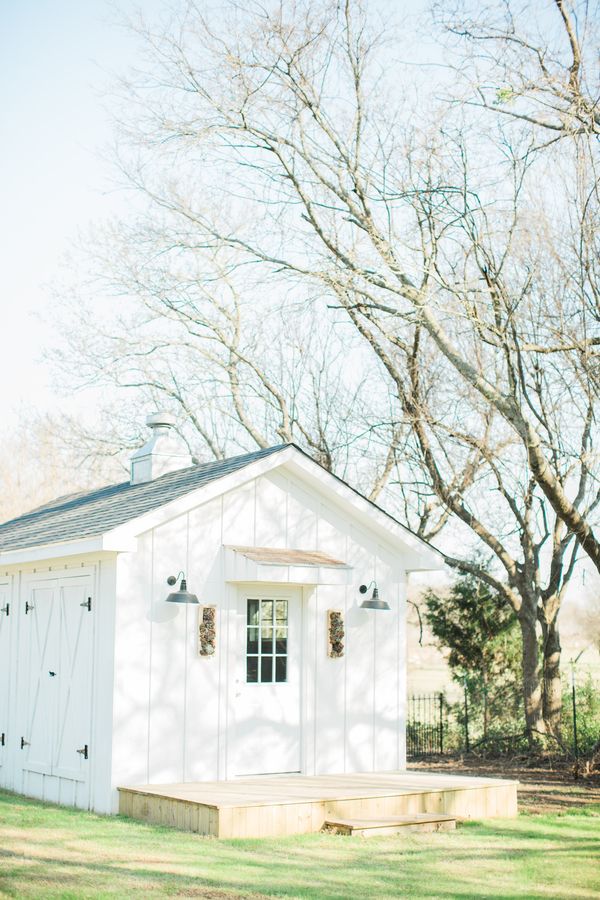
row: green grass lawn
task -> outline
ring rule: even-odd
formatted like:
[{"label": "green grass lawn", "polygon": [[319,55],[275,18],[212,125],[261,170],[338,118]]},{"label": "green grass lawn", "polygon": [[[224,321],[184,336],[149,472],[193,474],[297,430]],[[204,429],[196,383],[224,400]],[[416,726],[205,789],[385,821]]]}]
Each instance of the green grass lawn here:
[{"label": "green grass lawn", "polygon": [[121,818],[104,817],[43,804],[0,792],[0,897],[86,898],[91,897],[206,897],[253,896],[319,898],[583,898],[600,897],[600,804],[562,814],[522,816],[513,820],[497,820],[464,824],[455,832],[359,839],[321,834],[279,839],[220,841]]}]

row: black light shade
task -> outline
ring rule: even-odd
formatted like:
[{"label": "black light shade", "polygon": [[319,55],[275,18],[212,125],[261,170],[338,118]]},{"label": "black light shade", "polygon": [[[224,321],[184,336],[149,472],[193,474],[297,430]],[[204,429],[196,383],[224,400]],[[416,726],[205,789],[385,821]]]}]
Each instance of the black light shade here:
[{"label": "black light shade", "polygon": [[[388,603],[384,600],[380,599],[377,585],[375,584],[372,595],[370,599],[365,599],[361,604],[360,609],[389,610],[391,609]],[[366,593],[370,585],[361,585],[359,589],[362,594]]]},{"label": "black light shade", "polygon": [[[197,596],[187,590],[187,583],[185,577],[182,577],[179,589],[169,594],[166,599],[166,602],[178,603],[197,604],[199,603]],[[170,576],[167,580],[167,584],[174,585],[177,580],[175,576]]]}]

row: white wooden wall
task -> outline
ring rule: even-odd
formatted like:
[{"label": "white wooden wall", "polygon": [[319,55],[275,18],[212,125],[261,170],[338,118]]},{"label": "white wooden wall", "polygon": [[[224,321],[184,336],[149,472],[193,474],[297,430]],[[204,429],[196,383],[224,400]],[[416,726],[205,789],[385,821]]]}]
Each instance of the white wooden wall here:
[{"label": "white wooden wall", "polygon": [[[112,786],[219,779],[231,776],[228,742],[234,700],[235,636],[237,586],[224,583],[222,544],[283,547],[327,552],[354,567],[354,583],[347,587],[322,586],[304,589],[303,771],[308,774],[399,769],[405,766],[405,632],[404,565],[395,550],[375,540],[372,535],[330,501],[280,470],[255,480],[139,537],[139,551],[118,556],[115,638],[115,682]],[[180,570],[185,570],[189,589],[198,594],[201,603],[218,606],[216,656],[199,658],[196,639],[197,607],[166,604],[167,576]],[[346,615],[346,656],[336,660],[327,658],[326,613],[329,608],[344,608]],[[390,602],[391,612],[361,611],[358,585],[376,579],[382,596]]]}]

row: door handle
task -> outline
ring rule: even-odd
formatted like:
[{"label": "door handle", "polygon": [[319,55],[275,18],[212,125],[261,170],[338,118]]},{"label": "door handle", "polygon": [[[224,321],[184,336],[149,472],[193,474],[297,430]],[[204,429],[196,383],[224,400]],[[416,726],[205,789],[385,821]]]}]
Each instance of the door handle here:
[{"label": "door handle", "polygon": [[21,739],[20,746],[22,751],[26,746],[30,746],[30,742],[26,741],[24,737],[21,737]]},{"label": "door handle", "polygon": [[48,673],[50,677],[55,677],[57,673],[53,671],[49,671]]}]

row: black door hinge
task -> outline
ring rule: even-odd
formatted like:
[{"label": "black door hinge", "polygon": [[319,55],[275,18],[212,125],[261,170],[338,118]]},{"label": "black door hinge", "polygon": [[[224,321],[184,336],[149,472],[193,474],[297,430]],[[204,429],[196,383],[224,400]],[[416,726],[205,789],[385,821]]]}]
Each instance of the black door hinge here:
[{"label": "black door hinge", "polygon": [[7,603],[6,604],[4,607],[0,608],[0,612],[2,612],[9,616],[10,606],[10,605],[11,604]]},{"label": "black door hinge", "polygon": [[21,737],[21,739],[20,746],[22,751],[26,746],[30,746],[30,742],[26,741],[24,737]]},{"label": "black door hinge", "polygon": [[85,760],[89,759],[88,758],[88,746],[86,743],[83,748],[81,748],[76,751],[77,753],[82,755]]},{"label": "black door hinge", "polygon": [[80,604],[81,607],[83,607],[87,608],[88,612],[90,612],[92,607],[92,598],[88,596],[87,600]]},{"label": "black door hinge", "polygon": [[34,609],[34,605],[29,603],[30,602],[26,601],[25,608],[25,614],[27,615],[29,611],[30,611]]}]

